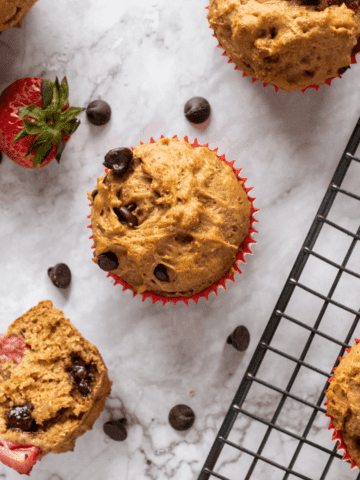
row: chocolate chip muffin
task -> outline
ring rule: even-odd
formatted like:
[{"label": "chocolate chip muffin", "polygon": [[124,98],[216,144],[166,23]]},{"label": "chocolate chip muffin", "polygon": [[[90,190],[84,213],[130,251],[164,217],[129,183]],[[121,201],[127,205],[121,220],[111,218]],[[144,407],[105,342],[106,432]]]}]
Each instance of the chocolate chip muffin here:
[{"label": "chocolate chip muffin", "polygon": [[101,268],[118,276],[130,285],[137,294],[149,291],[165,297],[189,297],[204,290],[232,270],[237,254],[249,231],[251,211],[251,205],[243,186],[243,182],[238,180],[233,170],[207,147],[194,147],[184,140],[163,138],[156,142],[141,145],[133,149],[115,149],[107,154],[104,164],[110,167],[106,174],[98,180],[96,188],[88,197],[92,203],[91,219],[95,248],[93,261]]},{"label": "chocolate chip muffin", "polygon": [[286,92],[301,90],[311,85],[322,85],[329,79],[343,73],[349,66],[352,56],[359,51],[358,44],[360,36],[360,14],[357,0],[312,0],[210,0],[208,20],[215,33],[218,40],[231,60],[246,74],[265,83],[275,85]]},{"label": "chocolate chip muffin", "polygon": [[12,27],[20,28],[24,17],[30,9],[38,0],[0,0],[0,32]]},{"label": "chocolate chip muffin", "polygon": [[335,371],[333,378],[326,393],[328,401],[327,406],[327,414],[332,417],[335,429],[342,432],[343,440],[350,455],[360,469],[360,368],[360,343],[357,344],[351,348],[350,352],[343,357]]},{"label": "chocolate chip muffin", "polygon": [[[16,340],[21,339],[25,345],[20,359],[13,360],[11,356],[6,356],[7,360],[2,359],[0,382],[0,436],[3,443],[16,442],[30,446],[35,444],[41,451],[40,459],[49,452],[58,453],[70,451],[74,449],[76,439],[90,429],[104,407],[106,397],[110,392],[111,386],[106,367],[97,348],[85,339],[64,315],[61,311],[54,308],[51,301],[42,301],[9,326],[6,334],[10,341],[16,335]],[[14,350],[19,354],[19,347]],[[7,459],[0,459],[7,464]]]}]

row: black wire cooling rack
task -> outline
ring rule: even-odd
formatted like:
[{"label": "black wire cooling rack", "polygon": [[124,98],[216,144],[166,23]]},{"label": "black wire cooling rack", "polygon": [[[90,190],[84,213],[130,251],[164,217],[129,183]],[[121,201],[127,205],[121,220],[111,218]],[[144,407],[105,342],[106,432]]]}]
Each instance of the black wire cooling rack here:
[{"label": "black wire cooling rack", "polygon": [[[324,406],[325,394],[332,371],[347,348],[354,344],[354,337],[359,320],[360,274],[360,159],[354,156],[360,141],[360,122],[359,118],[285,285],[201,471],[198,480],[217,478],[224,480],[259,479],[265,480],[292,479],[317,480],[360,479],[359,469],[351,470],[349,462],[342,461],[343,450],[336,450],[337,443],[332,441],[332,431],[328,430],[329,421]],[[348,215],[341,215],[345,208]]]}]

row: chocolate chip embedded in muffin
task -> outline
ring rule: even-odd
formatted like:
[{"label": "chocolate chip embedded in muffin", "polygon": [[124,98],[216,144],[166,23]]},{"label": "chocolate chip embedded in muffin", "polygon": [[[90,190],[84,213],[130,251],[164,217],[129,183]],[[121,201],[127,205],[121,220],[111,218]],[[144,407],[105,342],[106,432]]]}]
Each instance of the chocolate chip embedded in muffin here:
[{"label": "chocolate chip embedded in muffin", "polygon": [[7,419],[7,428],[15,428],[19,429],[23,431],[36,431],[37,427],[36,422],[32,418],[30,412],[32,408],[31,403],[26,405],[13,407],[8,414]]},{"label": "chocolate chip embedded in muffin", "polygon": [[127,437],[127,432],[126,428],[127,422],[126,418],[121,418],[117,420],[111,420],[107,422],[103,425],[103,429],[106,434],[107,435],[112,439],[118,441],[124,441]]},{"label": "chocolate chip embedded in muffin", "polygon": [[128,168],[133,156],[131,149],[121,147],[114,149],[110,150],[105,156],[105,161],[104,159],[103,165],[108,168],[113,169],[116,174],[120,177],[124,175]]},{"label": "chocolate chip embedded in muffin", "polygon": [[157,279],[163,282],[168,282],[170,281],[167,270],[165,265],[161,264],[159,264],[155,267],[154,272],[154,274]]},{"label": "chocolate chip embedded in muffin", "polygon": [[99,255],[98,260],[98,264],[101,269],[105,271],[110,271],[114,270],[118,267],[119,263],[116,254],[110,251],[107,252]]},{"label": "chocolate chip embedded in muffin", "polygon": [[98,191],[96,188],[91,194],[93,200],[93,202],[95,198],[98,193]]},{"label": "chocolate chip embedded in muffin", "polygon": [[92,393],[91,384],[94,380],[94,375],[91,371],[91,364],[87,364],[81,357],[75,356],[72,361],[73,363],[71,367],[68,371],[70,375],[71,380],[74,385],[83,396],[86,396]]},{"label": "chocolate chip embedded in muffin", "polygon": [[184,107],[184,114],[188,121],[195,124],[200,124],[205,122],[209,118],[211,110],[210,104],[205,98],[201,97],[193,97],[187,101]]},{"label": "chocolate chip embedded in muffin", "polygon": [[54,267],[50,267],[48,270],[48,275],[55,286],[63,289],[68,288],[71,282],[71,272],[69,268],[66,264],[62,263],[58,263]]},{"label": "chocolate chip embedded in muffin", "polygon": [[226,342],[231,345],[237,350],[241,352],[245,351],[248,347],[250,340],[250,335],[248,329],[244,326],[238,326],[228,337]]},{"label": "chocolate chip embedded in muffin", "polygon": [[195,415],[192,409],[188,406],[183,404],[179,404],[174,407],[170,410],[168,419],[171,426],[175,429],[179,431],[183,431],[188,429],[192,427],[195,419]]},{"label": "chocolate chip embedded in muffin", "polygon": [[95,100],[91,102],[86,109],[87,119],[88,117],[89,121],[95,125],[103,125],[109,122],[111,115],[111,109],[108,103],[104,101],[99,99],[100,100]]},{"label": "chocolate chip embedded in muffin", "polygon": [[351,68],[350,66],[346,66],[346,67],[339,68],[338,70],[338,74],[341,75],[346,71]]},{"label": "chocolate chip embedded in muffin", "polygon": [[119,219],[120,222],[128,223],[129,225],[133,227],[138,225],[138,221],[136,216],[129,211],[126,207],[122,207],[118,208],[113,209],[115,213]]}]

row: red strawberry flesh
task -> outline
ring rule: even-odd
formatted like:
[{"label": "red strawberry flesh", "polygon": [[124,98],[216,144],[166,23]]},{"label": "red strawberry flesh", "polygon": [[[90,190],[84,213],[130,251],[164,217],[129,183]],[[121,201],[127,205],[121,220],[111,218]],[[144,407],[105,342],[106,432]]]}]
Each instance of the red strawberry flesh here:
[{"label": "red strawberry flesh", "polygon": [[[39,456],[42,452],[40,448],[35,445],[20,443],[16,441],[6,441],[0,437],[0,461],[6,465],[14,469],[19,473],[29,475]],[[14,361],[18,365],[21,361],[27,348],[31,348],[24,342],[24,338],[20,336],[13,336],[9,337],[5,334],[0,334],[0,357],[2,361]]]},{"label": "red strawberry flesh", "polygon": [[[30,135],[12,144],[12,142],[16,135],[24,128],[22,119],[19,116],[18,109],[30,105],[35,105],[42,108],[42,103],[41,86],[43,79],[41,78],[26,77],[18,80],[13,83],[3,91],[0,97],[0,150],[15,162],[26,168],[34,168],[33,161],[36,152],[32,152],[29,156],[25,156],[34,140],[34,136]],[[50,153],[43,163],[36,168],[42,167],[50,163],[55,158],[57,147],[55,144]],[[62,137],[65,144],[71,137],[62,131]],[[62,111],[63,112],[69,109],[69,101]],[[31,121],[31,117],[24,117]]]}]

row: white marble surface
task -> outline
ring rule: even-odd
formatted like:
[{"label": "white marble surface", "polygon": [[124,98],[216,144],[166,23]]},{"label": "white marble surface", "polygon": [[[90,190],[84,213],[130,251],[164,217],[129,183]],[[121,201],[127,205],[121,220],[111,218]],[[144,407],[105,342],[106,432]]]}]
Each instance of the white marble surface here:
[{"label": "white marble surface", "polygon": [[[0,91],[20,77],[62,78],[66,74],[69,83],[71,106],[85,106],[92,100],[101,98],[111,103],[112,121],[102,128],[91,125],[82,113],[82,124],[65,149],[60,166],[56,162],[37,170],[26,170],[4,157],[0,169],[0,331],[41,300],[50,299],[102,353],[114,384],[105,409],[91,431],[77,440],[74,452],[59,455],[49,454],[33,468],[31,476],[38,480],[116,480],[196,480],[279,295],[360,112],[360,66],[355,65],[331,86],[318,89],[286,94],[243,77],[223,58],[207,22],[207,0],[172,2],[165,0],[100,1],[94,0],[39,0],[24,20],[22,29],[11,29],[0,35]],[[103,174],[102,159],[109,149],[119,146],[133,146],[161,135],[195,138],[224,154],[248,177],[247,186],[254,186],[255,206],[259,208],[257,242],[233,285],[197,305],[154,305],[116,287],[92,261],[87,216],[90,212],[86,192],[93,189],[97,177]],[[197,131],[183,117],[183,104],[195,94],[206,97],[212,105],[212,120],[204,134]],[[226,446],[215,470],[231,479],[242,479],[249,458]],[[286,325],[274,336],[274,345],[298,357],[307,338],[300,329]],[[236,422],[229,438],[253,449],[258,447],[263,430],[242,416]],[[196,413],[195,425],[182,434],[172,429],[167,420],[169,410],[178,403],[188,404]],[[329,372],[339,350],[317,339],[305,360]],[[301,370],[293,392],[311,401],[316,401],[325,379]],[[294,446],[289,437],[274,434],[264,453],[287,467]],[[71,288],[64,293],[54,287],[47,276],[47,268],[61,261],[70,265],[73,276]],[[270,419],[278,397],[254,390],[249,396],[245,407]],[[105,421],[125,414],[129,424],[127,440],[121,443],[107,439],[101,427]],[[225,344],[226,337],[239,323],[247,326],[252,337],[248,350],[242,355]],[[300,434],[311,411],[300,412],[288,402],[278,423]],[[359,206],[355,203],[339,205],[333,216],[354,232],[359,224]],[[315,265],[303,272],[309,284],[328,291],[326,280],[335,276]],[[344,340],[351,319],[349,315],[341,317],[331,314],[324,329]],[[316,459],[297,462],[297,470],[317,479],[328,457],[321,454]],[[264,364],[263,378],[284,388],[288,379],[287,366],[275,373],[270,356]],[[335,459],[327,479],[355,479],[357,474],[346,464]],[[312,434],[327,447],[332,447],[326,419],[320,414]],[[344,286],[339,298],[358,309],[358,283],[354,280]],[[313,325],[310,301],[294,298],[294,315]],[[321,241],[329,256],[343,257],[343,240],[332,241],[325,231]],[[280,471],[259,463],[252,478],[271,480],[284,478]],[[0,464],[0,478],[19,479],[19,474]],[[359,194],[359,176],[349,175],[348,181]],[[360,272],[359,246],[352,266]]]}]

